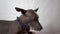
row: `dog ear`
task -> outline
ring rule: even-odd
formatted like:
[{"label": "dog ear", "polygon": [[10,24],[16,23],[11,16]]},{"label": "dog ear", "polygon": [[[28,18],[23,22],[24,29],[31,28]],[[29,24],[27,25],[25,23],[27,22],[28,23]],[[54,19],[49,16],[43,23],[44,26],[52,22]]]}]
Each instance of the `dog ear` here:
[{"label": "dog ear", "polygon": [[27,11],[23,9],[16,7],[15,8],[17,12],[22,12],[20,13],[25,14]]},{"label": "dog ear", "polygon": [[33,11],[37,12],[39,8],[38,8]]}]

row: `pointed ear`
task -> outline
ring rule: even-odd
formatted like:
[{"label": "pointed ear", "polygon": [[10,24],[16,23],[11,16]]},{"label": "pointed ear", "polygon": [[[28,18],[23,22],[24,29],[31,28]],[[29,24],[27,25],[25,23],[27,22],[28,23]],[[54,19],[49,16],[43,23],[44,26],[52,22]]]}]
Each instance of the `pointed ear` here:
[{"label": "pointed ear", "polygon": [[15,8],[17,12],[21,12],[23,14],[27,13],[26,12],[26,10],[16,7]]},{"label": "pointed ear", "polygon": [[39,8],[38,8],[33,11],[37,12]]}]

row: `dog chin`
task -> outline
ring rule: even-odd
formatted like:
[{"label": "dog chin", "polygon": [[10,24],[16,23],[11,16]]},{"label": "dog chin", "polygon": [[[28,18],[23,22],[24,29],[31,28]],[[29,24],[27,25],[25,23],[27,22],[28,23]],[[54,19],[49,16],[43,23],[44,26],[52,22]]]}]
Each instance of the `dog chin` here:
[{"label": "dog chin", "polygon": [[32,29],[30,29],[30,32],[38,32]]}]

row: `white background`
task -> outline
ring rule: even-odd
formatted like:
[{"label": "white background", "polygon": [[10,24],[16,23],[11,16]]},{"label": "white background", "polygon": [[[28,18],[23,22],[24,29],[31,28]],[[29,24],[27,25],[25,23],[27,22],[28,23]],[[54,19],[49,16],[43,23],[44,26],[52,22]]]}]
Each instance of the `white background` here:
[{"label": "white background", "polygon": [[60,0],[0,0],[0,20],[15,20],[17,16],[20,16],[22,14],[17,12],[15,12],[17,11],[13,8],[18,7],[26,9],[36,9],[38,6],[39,8],[38,12],[37,12],[40,18],[39,17],[39,22],[40,20],[42,27],[43,25],[43,30],[39,31],[41,32],[35,32],[38,34],[60,34]]}]

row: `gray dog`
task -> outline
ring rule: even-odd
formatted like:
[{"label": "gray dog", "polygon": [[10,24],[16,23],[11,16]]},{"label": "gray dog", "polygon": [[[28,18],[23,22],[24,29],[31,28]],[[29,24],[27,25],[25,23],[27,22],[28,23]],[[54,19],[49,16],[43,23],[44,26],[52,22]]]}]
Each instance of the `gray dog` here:
[{"label": "gray dog", "polygon": [[34,10],[30,9],[26,10],[16,7],[15,8],[17,12],[21,12],[22,14],[19,18],[18,16],[19,20],[15,19],[17,20],[12,21],[4,20],[0,20],[0,34],[14,34],[18,32],[18,31],[22,31],[22,27],[21,24],[28,25],[29,27],[33,27],[31,28],[37,31],[41,31],[42,27],[38,19],[39,19],[38,15],[36,13],[38,9],[38,8]]}]

